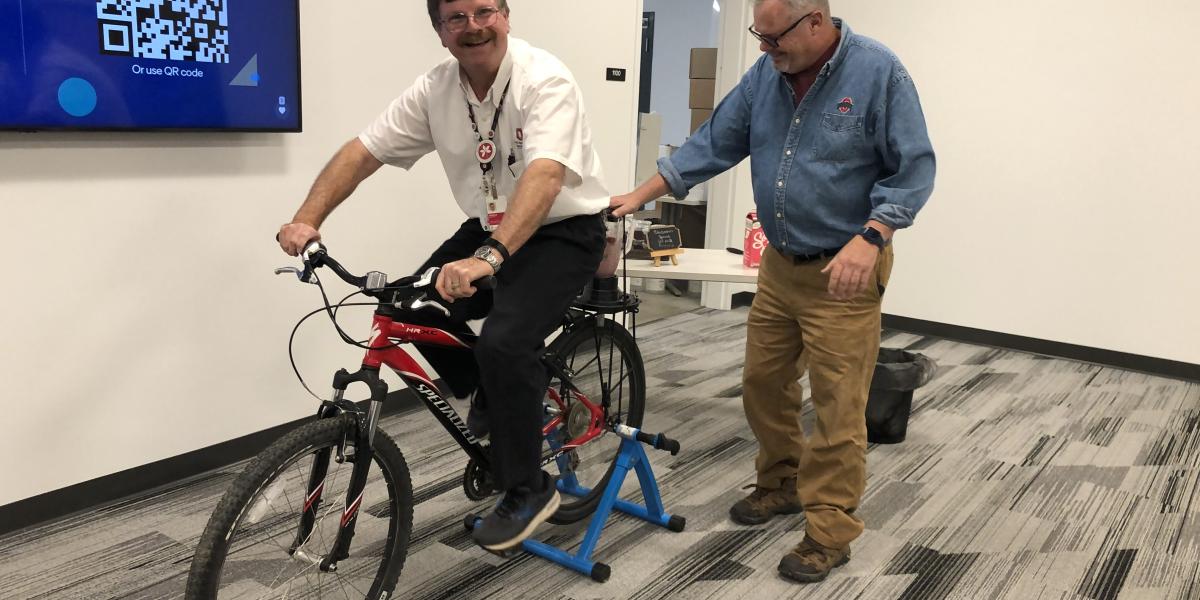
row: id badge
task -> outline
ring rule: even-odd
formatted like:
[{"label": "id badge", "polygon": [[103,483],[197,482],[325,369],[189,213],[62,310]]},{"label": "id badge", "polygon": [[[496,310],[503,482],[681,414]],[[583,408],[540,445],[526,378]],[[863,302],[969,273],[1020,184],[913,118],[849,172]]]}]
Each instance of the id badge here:
[{"label": "id badge", "polygon": [[501,223],[507,208],[507,196],[500,195],[494,198],[488,198],[486,201],[486,210],[484,215],[480,220],[483,229],[487,231],[495,231]]}]

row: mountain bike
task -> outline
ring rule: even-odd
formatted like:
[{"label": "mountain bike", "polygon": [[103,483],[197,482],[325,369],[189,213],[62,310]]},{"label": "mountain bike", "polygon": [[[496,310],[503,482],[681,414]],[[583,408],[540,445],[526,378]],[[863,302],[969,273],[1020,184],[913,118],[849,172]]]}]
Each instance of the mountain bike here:
[{"label": "mountain bike", "polygon": [[[414,495],[407,463],[395,440],[377,426],[389,388],[379,375],[383,366],[393,370],[469,457],[462,483],[465,496],[479,502],[494,494],[487,441],[475,438],[439,387],[405,349],[404,345],[433,346],[470,352],[477,337],[404,322],[406,315],[428,310],[450,314],[434,288],[438,268],[392,282],[379,271],[354,276],[315,242],[302,253],[303,266],[277,269],[320,287],[324,305],[301,320],[325,311],[344,341],[366,350],[360,369],[352,373],[342,368],[333,377],[332,398],[322,399],[315,417],[258,453],[225,492],[202,533],[190,570],[186,593],[187,599],[332,597],[377,600],[392,598],[406,558],[412,526]],[[613,432],[620,426],[641,427],[645,392],[644,366],[633,335],[622,325],[627,319],[636,324],[637,298],[618,290],[615,278],[594,279],[563,317],[562,329],[540,357],[551,378],[545,394],[542,466],[554,472],[564,500],[550,522],[567,525],[592,515],[612,474],[622,438]],[[337,323],[337,311],[343,306],[375,306],[367,341],[353,339]],[[364,303],[330,302],[317,274],[325,267],[373,301]],[[370,399],[359,403],[346,399],[346,389],[357,382],[369,389]],[[484,278],[476,287],[494,287],[495,278]]]}]

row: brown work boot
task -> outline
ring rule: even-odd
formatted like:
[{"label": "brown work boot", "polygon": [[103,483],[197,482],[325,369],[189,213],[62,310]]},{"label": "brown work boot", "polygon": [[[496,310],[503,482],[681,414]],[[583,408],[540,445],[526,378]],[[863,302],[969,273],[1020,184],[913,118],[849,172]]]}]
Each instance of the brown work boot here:
[{"label": "brown work boot", "polygon": [[783,514],[796,514],[803,510],[797,491],[797,480],[794,476],[783,480],[780,488],[766,488],[751,484],[742,489],[755,488],[750,495],[735,503],[730,510],[730,515],[733,521],[745,525],[753,525],[765,523],[776,515]]},{"label": "brown work boot", "polygon": [[824,580],[832,569],[846,564],[850,559],[850,548],[841,549],[829,548],[818,543],[810,537],[806,535],[803,541],[783,558],[778,566],[779,573],[789,579],[804,583],[818,582]]}]

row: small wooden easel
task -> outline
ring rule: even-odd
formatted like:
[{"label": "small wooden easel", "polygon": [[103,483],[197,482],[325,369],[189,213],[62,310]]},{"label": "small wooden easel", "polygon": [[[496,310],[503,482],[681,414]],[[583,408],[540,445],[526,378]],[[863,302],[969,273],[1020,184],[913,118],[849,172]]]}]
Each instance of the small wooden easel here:
[{"label": "small wooden easel", "polygon": [[663,259],[669,257],[672,265],[679,265],[676,256],[683,253],[681,238],[678,228],[672,225],[654,225],[649,230],[647,239],[649,249],[649,253],[653,260],[653,267],[661,266]]},{"label": "small wooden easel", "polygon": [[661,266],[661,262],[668,257],[672,265],[679,265],[676,256],[684,252],[683,248],[675,248],[675,249],[656,251],[651,251],[650,255],[653,259],[653,266],[657,267]]}]

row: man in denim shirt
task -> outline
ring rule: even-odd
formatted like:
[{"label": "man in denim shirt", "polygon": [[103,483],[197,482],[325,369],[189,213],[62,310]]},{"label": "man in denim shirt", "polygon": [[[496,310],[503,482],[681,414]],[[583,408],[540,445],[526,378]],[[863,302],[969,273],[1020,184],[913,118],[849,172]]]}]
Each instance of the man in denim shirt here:
[{"label": "man in denim shirt", "polygon": [[[770,246],[763,254],[755,300],[749,314],[744,374],[744,409],[759,444],[756,490],[731,508],[731,517],[740,524],[762,524],[778,514],[805,513],[807,524],[803,541],[780,561],[780,573],[801,582],[819,581],[850,558],[849,544],[863,532],[863,522],[855,515],[866,484],[866,401],[880,342],[880,302],[892,267],[892,233],[909,226],[931,193],[936,164],[914,84],[898,59],[880,43],[854,33],[841,19],[831,19],[827,0],[756,0],[752,32],[764,53],[689,140],[672,157],[659,160],[659,173],[629,194],[611,199],[617,215],[627,214],[668,192],[680,199],[692,187],[732,167],[749,155],[757,213]],[[806,438],[799,423],[802,395],[798,381],[807,363],[817,421],[812,436]]]}]

